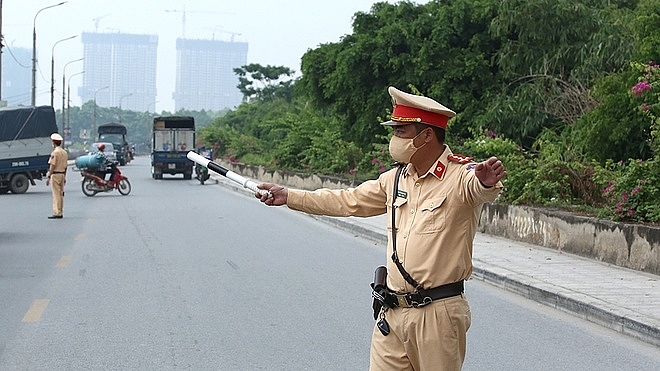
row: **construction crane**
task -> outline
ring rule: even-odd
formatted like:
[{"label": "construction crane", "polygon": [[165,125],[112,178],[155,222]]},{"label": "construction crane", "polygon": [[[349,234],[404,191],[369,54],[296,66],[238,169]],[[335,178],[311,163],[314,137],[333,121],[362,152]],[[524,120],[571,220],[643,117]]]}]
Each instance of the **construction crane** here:
[{"label": "construction crane", "polygon": [[223,12],[203,11],[186,11],[185,6],[184,4],[183,10],[173,9],[166,9],[165,12],[170,13],[182,13],[182,37],[185,38],[186,24],[186,14],[189,13],[193,13],[214,14],[234,14],[232,13]]},{"label": "construction crane", "polygon": [[94,18],[93,19],[95,26],[95,32],[98,33],[99,22],[101,19],[106,17],[110,15],[111,14],[104,14],[104,15]]},{"label": "construction crane", "polygon": [[[231,42],[234,42],[234,37],[236,36],[240,36],[243,34],[239,33],[225,30],[219,25],[212,28],[213,31],[212,36],[212,40],[215,40],[215,36],[216,32],[218,29],[223,33],[231,34]],[[205,29],[211,29],[210,27],[205,27]]]},{"label": "construction crane", "polygon": [[226,33],[231,34],[231,41],[233,44],[234,40],[235,35],[236,36],[240,36],[243,34],[230,31],[221,30],[221,32],[222,32]]}]

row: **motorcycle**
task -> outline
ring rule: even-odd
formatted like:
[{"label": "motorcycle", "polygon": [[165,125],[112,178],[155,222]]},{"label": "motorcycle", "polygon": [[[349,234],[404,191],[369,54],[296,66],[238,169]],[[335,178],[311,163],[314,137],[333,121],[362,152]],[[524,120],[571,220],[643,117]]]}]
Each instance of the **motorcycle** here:
[{"label": "motorcycle", "polygon": [[110,192],[116,189],[122,195],[128,195],[131,191],[131,185],[127,177],[122,174],[116,162],[108,167],[110,167],[111,175],[110,180],[105,180],[105,171],[98,172],[87,169],[81,169],[82,181],[82,191],[86,196],[91,197],[100,192]]},{"label": "motorcycle", "polygon": [[[210,178],[210,174],[208,168],[199,164],[196,164],[195,167],[196,178],[202,185]],[[207,150],[203,155],[206,159],[212,160],[211,152]]]}]

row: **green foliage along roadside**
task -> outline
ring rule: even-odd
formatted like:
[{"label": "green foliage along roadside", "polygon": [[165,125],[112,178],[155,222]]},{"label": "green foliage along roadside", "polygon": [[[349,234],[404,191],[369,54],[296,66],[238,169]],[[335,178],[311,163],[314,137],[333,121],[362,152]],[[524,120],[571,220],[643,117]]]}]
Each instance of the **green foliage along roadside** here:
[{"label": "green foliage along roadside", "polygon": [[447,0],[419,5],[405,1],[395,4],[375,3],[369,12],[357,12],[353,19],[353,33],[309,51],[302,57],[302,76],[294,79],[286,67],[251,65],[240,71],[247,102],[201,131],[206,144],[215,144],[217,157],[287,170],[350,177],[358,180],[374,177],[391,166],[386,144],[390,133],[377,123],[388,118],[391,108],[386,89],[389,85],[435,98],[460,114],[450,122],[447,141],[454,151],[482,160],[495,154],[503,160],[509,172],[500,201],[526,205],[543,205],[581,211],[615,220],[660,223],[658,185],[658,74],[652,61],[660,61],[660,0],[601,1],[553,0]]}]

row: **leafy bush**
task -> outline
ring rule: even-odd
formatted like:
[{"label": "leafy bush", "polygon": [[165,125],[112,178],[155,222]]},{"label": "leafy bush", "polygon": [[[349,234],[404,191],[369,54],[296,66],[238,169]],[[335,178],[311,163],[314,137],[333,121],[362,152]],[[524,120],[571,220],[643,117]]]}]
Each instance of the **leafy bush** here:
[{"label": "leafy bush", "polygon": [[504,190],[499,201],[525,205],[542,205],[568,208],[575,205],[598,206],[604,203],[601,192],[602,185],[592,179],[599,165],[566,160],[567,151],[561,150],[562,142],[552,131],[546,131],[534,145],[535,152],[528,152],[509,139],[497,137],[495,133],[489,132],[476,139],[466,141],[456,150],[475,158],[475,161],[481,161],[496,155],[503,163],[507,172],[507,177],[503,180]]},{"label": "leafy bush", "polygon": [[503,180],[504,190],[500,197],[500,202],[512,202],[520,197],[521,191],[529,179],[529,174],[532,170],[532,165],[530,160],[526,155],[523,149],[511,140],[499,137],[494,133],[490,131],[483,134],[476,135],[475,139],[467,140],[460,144],[454,146],[450,143],[453,152],[462,154],[473,158],[478,162],[485,160],[492,156],[497,156],[503,163],[507,172],[507,177]]},{"label": "leafy bush", "polygon": [[649,145],[656,157],[648,160],[638,159],[631,159],[626,162],[622,161],[616,162],[609,160],[603,170],[598,176],[603,179],[609,179],[603,193],[608,202],[607,206],[601,211],[600,216],[622,221],[649,222],[655,223],[660,222],[660,164],[657,156],[660,152],[660,142],[658,138],[658,116],[660,112],[660,67],[651,61],[646,64],[632,62],[631,67],[639,73],[638,82],[631,88],[629,93],[639,104],[639,110],[650,120],[650,134]]},{"label": "leafy bush", "polygon": [[599,213],[600,217],[621,221],[648,222],[655,223],[660,222],[660,164],[655,160],[631,160],[627,162],[608,162],[604,169],[598,174],[598,178],[609,180],[603,194],[607,201],[607,205]]}]

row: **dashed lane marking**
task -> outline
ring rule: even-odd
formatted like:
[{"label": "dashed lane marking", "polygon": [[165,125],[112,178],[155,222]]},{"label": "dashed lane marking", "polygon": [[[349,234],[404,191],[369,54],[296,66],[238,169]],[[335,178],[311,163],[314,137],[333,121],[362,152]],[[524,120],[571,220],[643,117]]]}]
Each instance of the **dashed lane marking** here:
[{"label": "dashed lane marking", "polygon": [[42,315],[49,303],[49,299],[35,299],[32,304],[24,316],[22,320],[23,323],[34,323],[39,321]]},{"label": "dashed lane marking", "polygon": [[60,260],[58,262],[56,266],[56,268],[65,268],[70,264],[72,260],[72,256],[62,256]]}]

